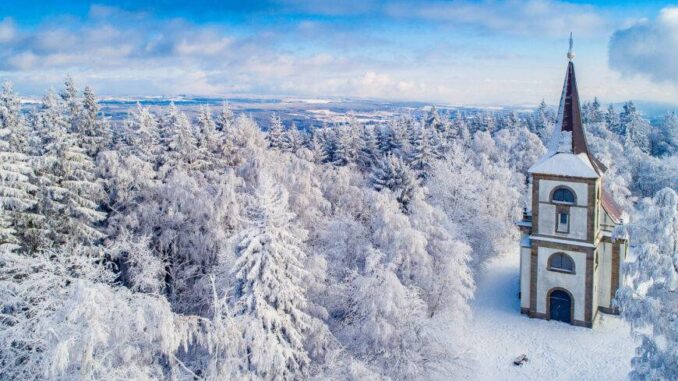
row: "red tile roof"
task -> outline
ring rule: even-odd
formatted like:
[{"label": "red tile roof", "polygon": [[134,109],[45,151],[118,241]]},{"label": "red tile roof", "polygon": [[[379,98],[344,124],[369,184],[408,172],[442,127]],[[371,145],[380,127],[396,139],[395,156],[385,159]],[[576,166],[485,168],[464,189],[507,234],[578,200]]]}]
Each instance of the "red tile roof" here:
[{"label": "red tile roof", "polygon": [[601,204],[604,209],[616,223],[621,223],[622,217],[623,212],[621,208],[614,200],[611,194],[607,191],[603,189],[602,193]]}]

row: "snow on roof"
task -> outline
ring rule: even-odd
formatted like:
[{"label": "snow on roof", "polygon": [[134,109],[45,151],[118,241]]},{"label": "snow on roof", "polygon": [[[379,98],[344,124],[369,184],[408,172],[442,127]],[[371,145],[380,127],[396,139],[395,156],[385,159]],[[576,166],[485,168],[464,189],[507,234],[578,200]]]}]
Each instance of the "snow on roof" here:
[{"label": "snow on roof", "polygon": [[548,154],[532,166],[528,171],[530,173],[545,174],[571,177],[588,178],[598,178],[600,177],[594,168],[586,153],[574,154],[561,152],[557,152],[551,155]]}]

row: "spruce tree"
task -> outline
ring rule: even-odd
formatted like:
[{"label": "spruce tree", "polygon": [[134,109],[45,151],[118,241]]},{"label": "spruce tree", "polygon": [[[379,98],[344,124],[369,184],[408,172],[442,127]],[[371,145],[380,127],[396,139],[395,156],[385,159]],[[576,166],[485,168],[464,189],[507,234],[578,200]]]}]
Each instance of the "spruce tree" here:
[{"label": "spruce tree", "polygon": [[359,144],[360,143],[356,156],[356,162],[359,168],[364,171],[369,171],[379,156],[379,151],[374,133],[372,128],[365,126],[360,130]]},{"label": "spruce tree", "polygon": [[69,245],[74,244],[94,247],[103,236],[97,226],[105,219],[106,214],[100,210],[98,202],[103,199],[103,189],[96,179],[94,161],[81,146],[78,140],[80,133],[67,131],[71,117],[67,102],[61,102],[50,92],[43,99],[37,120],[41,124],[37,129],[43,132],[43,149],[37,164],[36,173],[40,178],[37,212],[44,217],[42,224],[36,231],[41,231],[43,236],[34,240],[48,246]]},{"label": "spruce tree", "polygon": [[97,102],[96,97],[92,88],[88,86],[84,89],[82,103],[81,114],[77,123],[77,131],[81,136],[80,138],[82,147],[90,157],[95,158],[98,153],[108,148],[111,142],[111,136],[109,123],[101,115],[100,108]]},{"label": "spruce tree", "polygon": [[266,138],[269,143],[269,147],[279,149],[281,149],[283,145],[283,137],[284,129],[282,121],[278,115],[274,114],[271,117],[268,133]]},{"label": "spruce tree", "polygon": [[10,84],[6,82],[0,95],[0,208],[4,209],[7,227],[15,237],[15,244],[20,242],[19,238],[23,237],[34,216],[31,212],[36,203],[35,195],[37,188],[34,183],[35,177],[27,152],[27,130],[25,124],[25,120],[21,115],[18,98]]},{"label": "spruce tree", "polygon": [[232,301],[235,321],[242,327],[246,358],[243,370],[260,379],[301,379],[306,373],[310,358],[304,347],[305,331],[311,326],[311,318],[304,310],[307,302],[303,282],[305,277],[304,262],[306,255],[301,247],[307,233],[293,222],[294,215],[288,211],[286,191],[265,173],[261,173],[258,186],[248,212],[250,226],[237,248],[238,258],[233,271],[235,280]]}]

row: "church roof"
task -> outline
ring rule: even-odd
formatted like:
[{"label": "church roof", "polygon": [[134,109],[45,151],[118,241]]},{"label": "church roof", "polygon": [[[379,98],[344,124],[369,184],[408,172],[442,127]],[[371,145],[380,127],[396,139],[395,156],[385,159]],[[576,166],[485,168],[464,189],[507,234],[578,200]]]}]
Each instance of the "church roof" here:
[{"label": "church roof", "polygon": [[601,202],[602,206],[615,223],[621,223],[623,219],[623,212],[621,208],[614,200],[611,194],[607,190],[603,189],[602,193]]},{"label": "church roof", "polygon": [[[581,116],[581,110],[573,61],[572,42],[570,37],[570,50],[567,55],[569,59],[562,92],[557,119],[547,153],[534,165],[530,168],[529,173],[539,173],[578,177],[595,178],[599,177],[606,171],[606,167],[590,153],[587,142]],[[564,161],[561,165],[553,162],[553,160]]]},{"label": "church roof", "polygon": [[550,156],[546,156],[533,165],[528,172],[533,173],[564,176],[583,178],[599,178],[600,176],[586,154],[576,154],[561,152],[557,152]]}]

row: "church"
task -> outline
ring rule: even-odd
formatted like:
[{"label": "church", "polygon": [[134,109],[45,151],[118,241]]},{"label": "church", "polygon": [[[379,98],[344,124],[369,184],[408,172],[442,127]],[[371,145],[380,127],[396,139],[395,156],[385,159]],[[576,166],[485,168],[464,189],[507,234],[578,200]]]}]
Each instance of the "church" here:
[{"label": "church", "polygon": [[621,266],[626,256],[628,245],[626,239],[613,237],[614,227],[622,224],[623,212],[603,187],[605,167],[589,150],[581,116],[580,103],[573,62],[572,41],[570,36],[570,50],[567,55],[568,63],[556,123],[547,153],[529,169],[528,203],[522,220],[518,224],[521,230],[520,253],[520,298],[521,312],[532,318],[561,321],[577,326],[592,327],[600,313],[618,313],[613,303],[615,293],[621,285]]}]

